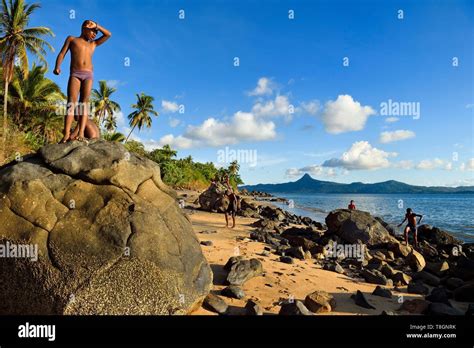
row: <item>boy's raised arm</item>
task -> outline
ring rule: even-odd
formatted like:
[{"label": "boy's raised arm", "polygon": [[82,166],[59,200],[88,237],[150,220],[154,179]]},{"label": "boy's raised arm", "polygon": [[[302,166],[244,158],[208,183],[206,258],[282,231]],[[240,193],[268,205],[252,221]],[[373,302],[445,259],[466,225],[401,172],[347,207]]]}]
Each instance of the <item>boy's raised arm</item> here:
[{"label": "boy's raised arm", "polygon": [[111,32],[103,27],[96,23],[96,29],[100,31],[103,35],[99,38],[94,41],[97,47],[98,46],[102,44],[110,38],[112,34],[111,33]]}]

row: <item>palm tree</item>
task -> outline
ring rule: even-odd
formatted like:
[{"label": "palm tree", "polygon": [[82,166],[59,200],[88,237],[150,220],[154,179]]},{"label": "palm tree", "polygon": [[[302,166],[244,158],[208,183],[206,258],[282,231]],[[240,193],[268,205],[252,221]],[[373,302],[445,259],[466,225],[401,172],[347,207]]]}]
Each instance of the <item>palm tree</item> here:
[{"label": "palm tree", "polygon": [[125,139],[125,135],[119,132],[116,132],[112,133],[106,133],[103,135],[103,139],[108,141],[119,142],[123,142]]},{"label": "palm tree", "polygon": [[137,125],[139,130],[144,127],[150,128],[152,121],[151,115],[159,116],[159,114],[154,109],[153,103],[154,99],[153,97],[146,95],[142,92],[139,96],[137,93],[137,103],[131,107],[137,109],[129,115],[128,114],[129,124],[132,128],[130,132],[125,141],[126,142]]},{"label": "palm tree", "polygon": [[108,127],[116,128],[116,123],[114,119],[114,113],[121,111],[120,105],[116,102],[110,99],[110,97],[117,89],[112,87],[107,86],[107,81],[101,80],[99,83],[99,89],[93,89],[91,96],[92,96],[92,102],[95,108],[95,119],[96,123],[100,126],[103,121],[108,121],[105,126],[108,131],[113,129]]},{"label": "palm tree", "polygon": [[165,159],[169,160],[177,155],[177,151],[172,149],[169,144],[166,144],[160,149],[159,150],[162,154]]},{"label": "palm tree", "polygon": [[104,123],[104,127],[109,133],[114,131],[117,127],[116,117],[112,115],[112,116],[109,117],[105,119]]},{"label": "palm tree", "polygon": [[29,66],[27,52],[35,56],[42,62],[47,65],[45,57],[46,52],[45,47],[53,51],[52,46],[41,37],[47,35],[54,36],[53,32],[47,27],[37,27],[27,28],[31,15],[40,5],[35,3],[33,4],[25,4],[24,0],[8,0],[2,0],[0,16],[0,52],[2,59],[4,90],[3,129],[2,146],[4,154],[6,137],[8,128],[7,111],[8,87],[13,78],[15,62],[16,58],[23,76],[27,77]]},{"label": "palm tree", "polygon": [[229,173],[233,176],[234,176],[239,172],[240,166],[237,161],[238,160],[235,160],[231,162],[228,168]]},{"label": "palm tree", "polygon": [[64,120],[63,116],[54,112],[41,112],[34,118],[31,125],[31,129],[34,134],[39,135],[43,139],[45,143],[55,143],[61,138],[62,134],[62,129]]},{"label": "palm tree", "polygon": [[20,68],[18,67],[15,68],[15,75],[11,85],[11,89],[9,99],[9,103],[13,106],[14,112],[13,117],[16,125],[21,129],[28,128],[23,125],[30,125],[34,124],[38,125],[36,118],[39,117],[48,122],[54,119],[55,124],[63,115],[57,114],[58,118],[51,115],[55,113],[58,105],[66,100],[58,85],[51,80],[45,77],[46,69],[45,67],[33,65],[26,78],[24,77]]}]

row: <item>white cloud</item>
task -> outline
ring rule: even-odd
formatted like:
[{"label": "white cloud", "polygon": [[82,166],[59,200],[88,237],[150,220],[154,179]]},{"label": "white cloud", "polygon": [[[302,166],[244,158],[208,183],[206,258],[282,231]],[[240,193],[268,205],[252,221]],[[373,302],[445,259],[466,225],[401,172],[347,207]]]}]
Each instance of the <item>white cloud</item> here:
[{"label": "white cloud", "polygon": [[333,177],[337,176],[336,170],[333,168],[324,167],[320,165],[311,165],[301,168],[290,168],[286,170],[286,176],[292,178],[301,176],[306,173],[310,174],[312,176],[320,176]]},{"label": "white cloud", "polygon": [[416,169],[425,170],[429,170],[438,169],[442,168],[446,166],[446,162],[441,159],[437,158],[433,159],[426,159],[421,161],[416,165]]},{"label": "white cloud", "polygon": [[466,163],[462,163],[460,166],[460,170],[465,171],[474,171],[474,158],[470,158]]},{"label": "white cloud", "polygon": [[414,165],[413,161],[409,160],[403,160],[393,164],[393,167],[403,169],[411,169],[415,166]]},{"label": "white cloud", "polygon": [[413,131],[407,130],[397,130],[392,132],[388,131],[382,132],[380,135],[379,141],[382,143],[387,143],[404,140],[408,139],[413,138],[415,137],[415,133]]},{"label": "white cloud", "polygon": [[323,167],[341,167],[350,170],[379,169],[390,166],[389,158],[397,156],[397,153],[390,153],[373,147],[366,141],[360,141],[354,143],[348,151],[340,158],[335,158],[328,160],[323,163]]},{"label": "white cloud", "polygon": [[369,106],[363,106],[349,95],[339,95],[335,101],[329,101],[325,104],[325,108],[322,115],[322,120],[328,133],[337,134],[352,131],[358,131],[363,129],[369,116],[377,113]]},{"label": "white cloud", "polygon": [[124,83],[122,81],[118,80],[106,80],[106,82],[107,86],[113,88],[117,88],[122,85],[124,85]]},{"label": "white cloud", "polygon": [[173,128],[174,128],[181,124],[181,120],[177,118],[174,118],[170,117],[169,120],[169,126]]},{"label": "white cloud", "polygon": [[179,109],[179,105],[175,102],[164,100],[162,100],[162,108],[164,113],[169,112],[174,113],[178,111]]},{"label": "white cloud", "polygon": [[227,122],[213,118],[209,118],[199,125],[195,126],[189,125],[183,135],[177,136],[169,134],[161,138],[158,142],[161,145],[169,144],[174,147],[180,148],[184,148],[208,146],[214,147],[226,145],[235,144],[241,141],[262,141],[274,139],[276,136],[275,124],[270,121],[265,121],[257,119],[252,113],[238,111],[233,116],[231,120]]},{"label": "white cloud", "polygon": [[258,102],[254,105],[252,109],[252,113],[257,117],[271,117],[286,116],[287,118],[291,118],[290,109],[290,103],[288,97],[279,95],[274,100],[270,100],[265,102]]},{"label": "white cloud", "polygon": [[258,80],[257,85],[253,91],[248,92],[248,95],[252,96],[256,96],[271,95],[275,86],[274,82],[269,78],[266,77],[262,77]]},{"label": "white cloud", "polygon": [[301,109],[311,115],[316,115],[320,108],[320,104],[319,101],[315,100],[311,100],[313,101],[306,102],[302,102],[301,105]]},{"label": "white cloud", "polygon": [[400,119],[397,117],[389,117],[385,119],[385,122],[389,123],[393,123],[398,121]]}]

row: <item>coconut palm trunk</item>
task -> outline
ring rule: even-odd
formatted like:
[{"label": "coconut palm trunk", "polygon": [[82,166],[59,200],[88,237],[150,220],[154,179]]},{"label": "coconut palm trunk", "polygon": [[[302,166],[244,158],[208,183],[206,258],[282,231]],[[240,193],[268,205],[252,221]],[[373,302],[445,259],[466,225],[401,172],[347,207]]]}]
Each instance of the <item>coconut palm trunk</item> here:
[{"label": "coconut palm trunk", "polygon": [[127,142],[135,127],[136,127],[136,123],[132,128],[125,141],[125,144]]}]

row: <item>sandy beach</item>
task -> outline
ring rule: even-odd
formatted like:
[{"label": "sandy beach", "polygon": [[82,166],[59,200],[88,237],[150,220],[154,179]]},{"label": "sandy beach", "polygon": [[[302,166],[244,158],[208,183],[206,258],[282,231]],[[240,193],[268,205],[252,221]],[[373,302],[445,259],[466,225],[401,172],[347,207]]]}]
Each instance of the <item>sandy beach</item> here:
[{"label": "sandy beach", "polygon": [[[196,234],[200,241],[212,241],[212,246],[202,245],[202,250],[212,269],[214,276],[212,293],[221,296],[229,306],[227,314],[236,315],[245,315],[245,303],[250,299],[258,303],[266,315],[278,314],[281,302],[291,299],[304,301],[305,297],[312,292],[318,290],[323,290],[333,295],[337,304],[333,311],[319,315],[379,315],[384,311],[399,314],[411,314],[406,312],[397,312],[403,301],[419,298],[424,299],[421,295],[406,293],[406,287],[398,287],[399,291],[391,289],[393,295],[391,299],[378,296],[372,294],[377,285],[367,283],[360,279],[354,279],[344,275],[322,269],[320,263],[314,259],[306,260],[295,259],[295,264],[287,264],[279,261],[279,256],[272,253],[263,253],[267,245],[248,238],[251,231],[255,229],[252,225],[258,219],[241,217],[236,217],[236,228],[225,228],[224,214],[201,211],[193,208],[193,203],[198,195],[191,191],[180,191],[179,196],[186,195],[187,209],[185,209],[191,220]],[[229,258],[240,254],[246,258],[256,258],[262,262],[265,275],[250,279],[241,287],[247,296],[241,300],[223,296],[219,293],[226,287],[225,280],[227,272],[223,268]],[[357,290],[361,291],[376,309],[367,309],[356,305],[351,297]],[[218,315],[201,307],[192,314],[196,315]],[[467,303],[457,303],[452,301],[453,305],[459,309],[465,311],[467,307]]]}]

